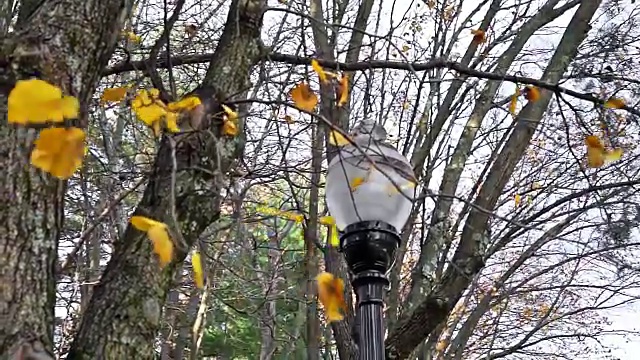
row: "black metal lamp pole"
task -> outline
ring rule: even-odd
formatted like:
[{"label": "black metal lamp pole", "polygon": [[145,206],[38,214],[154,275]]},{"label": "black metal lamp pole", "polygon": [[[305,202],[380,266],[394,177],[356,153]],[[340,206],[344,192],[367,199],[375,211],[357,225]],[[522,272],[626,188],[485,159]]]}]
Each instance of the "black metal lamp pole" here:
[{"label": "black metal lamp pole", "polygon": [[383,298],[384,292],[389,283],[386,273],[392,267],[395,260],[395,253],[400,244],[400,237],[397,230],[391,225],[381,221],[362,221],[346,227],[341,237],[340,246],[352,275],[352,285],[357,297],[357,306],[355,330],[355,337],[359,350],[358,360],[384,360],[385,356],[384,335],[385,337],[386,324],[383,314],[384,303]]}]

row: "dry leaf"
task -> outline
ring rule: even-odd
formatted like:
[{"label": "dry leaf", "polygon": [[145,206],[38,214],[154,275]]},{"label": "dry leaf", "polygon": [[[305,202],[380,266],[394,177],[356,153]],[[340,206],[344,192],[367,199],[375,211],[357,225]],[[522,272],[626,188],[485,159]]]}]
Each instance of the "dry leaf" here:
[{"label": "dry leaf", "polygon": [[194,38],[198,31],[198,27],[196,25],[192,24],[189,24],[185,26],[185,33],[187,34],[188,38]]},{"label": "dry leaf", "polygon": [[291,115],[286,115],[282,118],[289,124],[294,124],[295,122]]},{"label": "dry leaf", "polygon": [[485,31],[480,29],[475,29],[477,30],[471,30],[471,32],[473,35],[473,39],[472,41],[476,44],[481,44],[486,42],[486,35]]}]

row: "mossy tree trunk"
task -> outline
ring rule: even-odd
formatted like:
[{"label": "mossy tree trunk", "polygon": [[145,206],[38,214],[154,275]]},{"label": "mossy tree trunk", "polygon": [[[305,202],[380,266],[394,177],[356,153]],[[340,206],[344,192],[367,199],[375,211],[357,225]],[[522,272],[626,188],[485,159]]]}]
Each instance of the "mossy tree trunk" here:
[{"label": "mossy tree trunk", "polygon": [[78,97],[84,106],[76,126],[86,126],[86,104],[93,94],[101,73],[112,53],[121,30],[132,8],[133,0],[46,0],[24,3],[17,29],[0,41],[0,101],[3,105],[0,120],[0,164],[3,174],[0,178],[0,298],[0,359],[31,358],[30,354],[40,359],[52,358],[55,296],[55,269],[58,241],[63,219],[63,200],[66,184],[30,166],[29,161],[31,145],[38,134],[36,130],[12,127],[7,122],[7,97],[17,80],[38,77],[60,87],[64,93]]},{"label": "mossy tree trunk", "polygon": [[202,231],[219,217],[219,194],[226,180],[224,175],[242,153],[243,137],[225,137],[221,132],[221,102],[239,99],[250,87],[249,74],[261,57],[262,47],[260,36],[266,0],[234,0],[231,4],[225,28],[214,53],[203,84],[196,92],[205,106],[207,118],[194,133],[173,135],[162,140],[150,181],[135,213],[167,223],[172,229],[178,251],[173,262],[161,271],[146,235],[129,226],[122,237],[114,246],[114,251],[100,282],[94,289],[93,296],[83,318],[78,332],[67,359],[153,359],[155,355],[154,343],[160,327],[161,311],[179,264],[184,260],[192,244]]}]

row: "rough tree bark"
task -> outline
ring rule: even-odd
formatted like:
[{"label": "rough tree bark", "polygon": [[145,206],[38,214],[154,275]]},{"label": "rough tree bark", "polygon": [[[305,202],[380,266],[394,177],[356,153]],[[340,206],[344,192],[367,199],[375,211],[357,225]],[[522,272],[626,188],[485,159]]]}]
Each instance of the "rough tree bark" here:
[{"label": "rough tree bark", "polygon": [[[386,347],[388,359],[406,359],[412,351],[417,346],[446,318],[474,277],[484,266],[483,238],[488,222],[490,214],[480,209],[493,209],[503,189],[527,147],[553,95],[549,90],[542,90],[540,100],[534,103],[529,102],[517,116],[515,127],[502,151],[488,173],[487,178],[464,225],[460,243],[452,260],[453,265],[448,268],[440,282],[436,284],[435,289],[410,312],[403,317],[387,338]],[[602,1],[582,1],[566,30],[542,77],[543,81],[557,84],[577,53],[578,47],[586,37],[590,27],[589,23]]]},{"label": "rough tree bark", "polygon": [[250,86],[249,73],[261,57],[262,46],[260,36],[266,0],[233,0],[231,4],[225,28],[214,53],[202,86],[195,92],[203,102],[207,116],[194,133],[163,138],[149,183],[135,212],[164,222],[172,228],[177,249],[174,261],[161,272],[146,235],[129,226],[122,237],[114,246],[114,251],[99,285],[95,287],[93,295],[67,359],[153,359],[155,355],[154,343],[160,324],[161,311],[176,268],[184,259],[191,244],[205,228],[219,217],[219,191],[224,185],[223,176],[242,152],[243,137],[229,138],[221,135],[220,103],[240,98]]},{"label": "rough tree bark", "polygon": [[3,170],[3,176],[0,180],[0,303],[0,358],[16,358],[37,352],[44,358],[52,357],[55,291],[55,269],[58,242],[63,216],[63,199],[66,183],[53,178],[30,166],[29,159],[31,146],[37,131],[8,126],[6,116],[7,96],[17,80],[38,77],[58,86],[66,93],[77,96],[83,106],[77,126],[86,126],[86,105],[93,93],[102,71],[110,57],[125,21],[129,15],[133,4],[133,0],[45,0],[24,2],[20,17],[22,21],[16,30],[2,40],[0,54],[0,95],[3,106],[0,122],[0,166]]}]

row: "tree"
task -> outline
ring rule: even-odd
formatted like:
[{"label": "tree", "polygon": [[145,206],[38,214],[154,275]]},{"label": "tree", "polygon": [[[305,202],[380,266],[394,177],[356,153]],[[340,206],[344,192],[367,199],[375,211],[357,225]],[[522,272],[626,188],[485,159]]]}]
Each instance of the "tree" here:
[{"label": "tree", "polygon": [[[102,3],[99,8],[115,15],[94,20],[69,21],[84,11],[62,12],[55,2],[46,1],[34,7],[37,21],[27,21],[30,4],[23,3],[17,29],[5,37],[8,50],[30,44],[39,50],[52,42],[65,50],[80,38],[96,45],[63,51],[46,58],[7,56],[5,99],[18,80],[37,75],[79,99],[83,110],[78,126],[86,128],[90,151],[81,170],[65,184],[29,166],[29,153],[35,132],[2,124],[2,135],[12,140],[1,147],[7,175],[1,184],[9,206],[0,210],[2,256],[0,281],[26,301],[0,301],[2,318],[11,316],[0,329],[0,355],[46,350],[68,358],[192,358],[214,356],[226,359],[356,359],[357,348],[351,336],[353,315],[349,296],[344,320],[327,325],[316,307],[314,276],[323,268],[348,280],[341,254],[326,243],[334,234],[323,205],[324,162],[337,152],[328,135],[336,129],[346,132],[358,119],[375,117],[393,133],[395,143],[410,158],[421,183],[421,195],[405,230],[388,298],[388,359],[536,357],[592,355],[607,348],[597,343],[612,332],[605,311],[633,302],[638,266],[634,263],[637,173],[637,77],[637,13],[614,1],[545,0],[535,1],[426,1],[409,5],[400,18],[381,1],[282,1],[270,8],[264,1],[236,0],[228,4],[179,1],[143,3],[129,19],[130,4]],[[143,89],[156,88],[163,103],[196,96],[202,106],[181,120],[179,132],[155,137],[130,110]],[[170,263],[162,268],[147,235],[130,225],[131,213],[167,224],[175,250]],[[190,272],[197,261],[187,259],[195,248],[202,255],[207,281],[203,289],[194,288]],[[106,96],[105,88],[122,92],[130,99],[109,104],[92,98],[94,92]],[[548,47],[537,42],[545,32],[555,35]],[[54,302],[65,309],[54,325]],[[618,153],[623,148],[619,161],[595,164]],[[65,9],[80,9],[84,3],[65,2]],[[229,129],[229,117],[236,112],[240,115]]]}]

